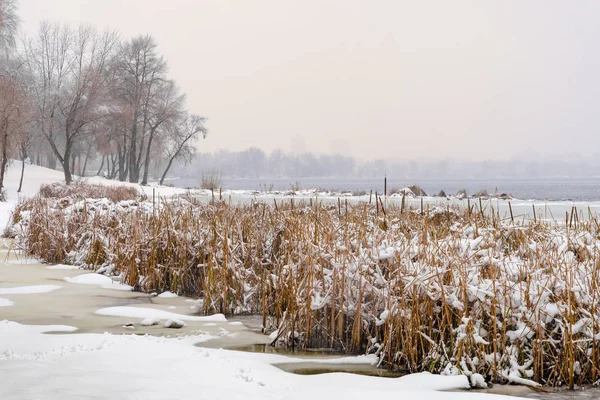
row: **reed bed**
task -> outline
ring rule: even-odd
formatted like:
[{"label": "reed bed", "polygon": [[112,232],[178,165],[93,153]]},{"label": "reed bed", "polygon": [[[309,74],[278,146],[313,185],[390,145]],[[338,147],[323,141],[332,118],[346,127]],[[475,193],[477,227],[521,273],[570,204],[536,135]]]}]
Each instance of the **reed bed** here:
[{"label": "reed bed", "polygon": [[558,223],[506,220],[473,206],[466,209],[451,208],[413,209],[387,206],[384,200],[375,198],[372,204],[347,205],[339,201],[337,205],[323,205],[317,198],[305,203],[278,199],[271,204],[232,205],[217,200],[205,205],[191,197],[166,198],[161,201],[53,198],[39,196],[21,203],[14,214],[12,230],[21,249],[49,262],[84,265],[104,273],[121,274],[124,281],[142,292],[169,291],[202,298],[202,313],[263,314],[263,324],[276,343],[303,348],[325,347],[343,351],[377,354],[381,366],[413,372],[424,371],[448,374],[481,374],[491,381],[557,386],[596,383],[599,379],[600,350],[599,267],[600,224],[594,216],[583,222],[574,216]]}]

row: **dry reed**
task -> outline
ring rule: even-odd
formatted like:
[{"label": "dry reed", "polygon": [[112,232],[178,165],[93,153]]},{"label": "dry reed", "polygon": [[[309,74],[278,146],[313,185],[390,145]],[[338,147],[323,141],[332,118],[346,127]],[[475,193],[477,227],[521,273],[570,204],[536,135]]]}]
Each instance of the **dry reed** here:
[{"label": "dry reed", "polygon": [[22,249],[49,262],[78,264],[123,274],[125,282],[142,291],[170,291],[203,298],[203,313],[262,313],[266,330],[277,330],[277,342],[300,347],[329,347],[348,352],[377,353],[381,365],[413,372],[426,370],[441,373],[479,373],[496,382],[537,382],[551,386],[593,383],[599,379],[599,267],[600,223],[591,215],[587,222],[572,215],[566,225],[498,218],[493,210],[441,208],[410,210],[383,203],[350,205],[280,201],[272,205],[258,202],[245,205],[232,205],[214,200],[205,205],[191,197],[146,201],[74,200],[38,196],[19,205],[15,214],[13,230]]}]

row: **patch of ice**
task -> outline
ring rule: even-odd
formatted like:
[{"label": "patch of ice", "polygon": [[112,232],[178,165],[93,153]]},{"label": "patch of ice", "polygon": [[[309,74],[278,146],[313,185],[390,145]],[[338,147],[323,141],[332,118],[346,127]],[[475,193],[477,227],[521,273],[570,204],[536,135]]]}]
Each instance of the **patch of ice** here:
[{"label": "patch of ice", "polygon": [[111,307],[100,309],[95,312],[96,315],[132,318],[138,318],[142,319],[149,318],[172,319],[177,319],[185,321],[228,322],[223,314],[216,314],[209,316],[193,316],[181,314],[178,314],[166,311],[149,308],[122,306],[118,306],[116,307]]},{"label": "patch of ice", "polygon": [[15,304],[12,301],[4,298],[0,298],[0,307],[12,306]]},{"label": "patch of ice", "polygon": [[128,285],[120,284],[122,283],[115,282],[109,277],[100,274],[94,273],[88,273],[70,277],[65,277],[63,280],[66,282],[76,284],[96,285],[105,289],[109,289],[127,291],[131,291],[132,287]]},{"label": "patch of ice", "polygon": [[77,284],[98,285],[98,286],[109,285],[113,283],[111,278],[100,274],[92,273],[88,273],[80,275],[73,277],[66,277],[63,279],[65,282]]},{"label": "patch of ice", "polygon": [[17,294],[32,294],[47,293],[62,288],[61,286],[53,285],[36,285],[32,286],[27,286],[7,288],[0,288],[0,294],[6,295]]},{"label": "patch of ice", "polygon": [[41,264],[42,262],[41,260],[33,258],[25,258],[23,259],[9,260],[5,262],[6,264],[17,265],[24,265]]},{"label": "patch of ice", "polygon": [[58,265],[53,265],[45,267],[46,269],[55,270],[76,270],[81,268],[78,266],[62,264],[56,264]]}]

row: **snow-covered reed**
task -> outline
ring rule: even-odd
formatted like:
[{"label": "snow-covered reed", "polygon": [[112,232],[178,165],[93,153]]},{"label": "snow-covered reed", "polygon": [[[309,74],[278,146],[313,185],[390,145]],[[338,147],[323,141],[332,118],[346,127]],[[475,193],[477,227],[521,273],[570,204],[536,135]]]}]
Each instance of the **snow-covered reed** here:
[{"label": "snow-covered reed", "polygon": [[264,325],[276,342],[299,347],[328,347],[349,352],[376,353],[382,366],[410,371],[429,371],[450,374],[481,374],[494,381],[564,385],[593,383],[600,379],[600,311],[599,266],[600,226],[595,216],[580,222],[576,216],[554,224],[537,221],[500,220],[493,212],[483,213],[475,205],[469,209],[445,208],[411,210],[376,200],[373,205],[323,205],[318,199],[297,203],[292,200],[236,205],[216,201],[206,205],[184,197],[158,201],[91,199],[81,200],[36,197],[19,205],[14,217],[18,245],[33,255],[54,263],[71,263],[123,275],[125,282],[141,291],[168,291],[203,298],[202,306],[205,313],[262,313]]}]

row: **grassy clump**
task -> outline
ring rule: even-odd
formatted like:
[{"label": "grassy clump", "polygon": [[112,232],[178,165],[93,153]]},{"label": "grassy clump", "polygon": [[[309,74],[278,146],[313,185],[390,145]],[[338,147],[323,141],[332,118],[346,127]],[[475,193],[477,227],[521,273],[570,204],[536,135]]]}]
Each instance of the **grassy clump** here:
[{"label": "grassy clump", "polygon": [[135,187],[127,186],[113,186],[94,184],[90,184],[79,182],[75,182],[69,185],[57,183],[42,185],[39,192],[39,197],[47,199],[60,199],[74,201],[78,201],[89,198],[106,198],[113,202],[118,202],[128,200],[134,200],[138,198],[140,194]]},{"label": "grassy clump", "polygon": [[278,342],[297,347],[328,347],[349,352],[375,353],[380,357],[381,365],[413,371],[478,373],[500,382],[528,379],[548,385],[568,385],[592,383],[599,379],[600,345],[600,225],[594,217],[585,222],[574,216],[565,226],[528,221],[518,224],[482,213],[450,208],[435,208],[419,213],[389,205],[384,209],[366,204],[341,206],[280,200],[272,204],[229,205],[221,202],[199,203],[192,196],[160,202],[112,203],[88,200],[73,204],[56,199],[38,197],[19,205],[18,243],[23,249],[50,262],[64,262],[93,267],[113,265],[116,273],[123,273],[127,283],[145,292],[170,290],[182,294],[203,297],[203,313],[262,313],[265,327],[278,330]]}]

